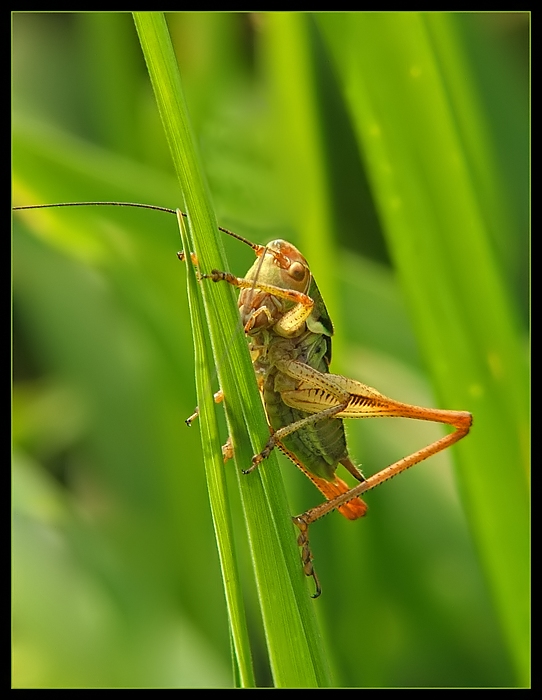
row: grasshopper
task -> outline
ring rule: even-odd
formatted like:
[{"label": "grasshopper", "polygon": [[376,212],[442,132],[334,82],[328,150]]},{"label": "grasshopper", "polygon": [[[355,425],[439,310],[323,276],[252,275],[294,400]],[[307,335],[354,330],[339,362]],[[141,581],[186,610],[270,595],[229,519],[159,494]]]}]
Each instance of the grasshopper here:
[{"label": "grasshopper", "polygon": [[[253,243],[220,226],[221,231],[251,246],[257,259],[243,279],[219,270],[199,275],[200,279],[227,283],[241,289],[238,302],[243,328],[250,340],[250,351],[270,429],[270,438],[244,473],[251,473],[277,446],[313,482],[327,500],[292,519],[299,530],[297,542],[300,547],[304,573],[314,580],[316,598],[322,592],[314,569],[308,534],[309,526],[335,508],[348,519],[355,520],[366,515],[367,506],[360,496],[408,468],[449,447],[467,435],[472,424],[472,416],[469,412],[426,408],[397,401],[358,381],[329,372],[333,325],[306,259],[293,245],[283,240],[275,240],[264,246]],[[348,454],[343,418],[401,417],[447,424],[453,427],[454,431],[374,474],[366,479]],[[149,205],[115,202],[93,202],[15,207],[21,209],[61,206],[104,205],[145,207],[176,214],[175,210]],[[351,488],[335,473],[340,464],[360,483]],[[231,456],[233,447],[228,442],[224,448],[225,459]],[[220,390],[215,396],[217,403],[224,398]],[[197,410],[186,423],[188,424],[197,416]]]}]

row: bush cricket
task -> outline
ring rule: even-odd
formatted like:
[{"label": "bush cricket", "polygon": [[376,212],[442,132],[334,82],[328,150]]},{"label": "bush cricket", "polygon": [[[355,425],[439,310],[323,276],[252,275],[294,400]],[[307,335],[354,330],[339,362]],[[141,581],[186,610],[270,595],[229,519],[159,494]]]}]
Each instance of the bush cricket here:
[{"label": "bush cricket", "polygon": [[[292,244],[282,240],[274,240],[265,246],[256,244],[220,226],[221,231],[250,246],[256,255],[254,264],[243,278],[218,270],[199,274],[200,279],[227,283],[241,289],[238,302],[244,333],[249,337],[251,355],[270,430],[270,438],[243,473],[250,474],[277,446],[310,479],[325,497],[326,501],[292,518],[299,531],[297,542],[300,547],[304,573],[314,580],[316,598],[321,594],[321,588],[313,566],[308,531],[311,524],[336,508],[347,519],[354,520],[366,515],[367,507],[360,495],[425,459],[449,447],[467,435],[472,424],[472,415],[464,411],[432,409],[396,401],[355,380],[329,372],[333,325],[306,259]],[[365,479],[348,454],[343,418],[400,417],[449,424],[454,431]],[[14,207],[15,210],[70,206],[126,206],[154,209],[176,214],[175,210],[151,205],[117,202],[78,202]],[[335,473],[340,464],[360,483],[351,488]],[[229,442],[224,447],[225,458],[231,456],[233,448]],[[215,396],[217,403],[224,398],[220,390]],[[187,421],[188,426],[197,415],[197,410]]]}]

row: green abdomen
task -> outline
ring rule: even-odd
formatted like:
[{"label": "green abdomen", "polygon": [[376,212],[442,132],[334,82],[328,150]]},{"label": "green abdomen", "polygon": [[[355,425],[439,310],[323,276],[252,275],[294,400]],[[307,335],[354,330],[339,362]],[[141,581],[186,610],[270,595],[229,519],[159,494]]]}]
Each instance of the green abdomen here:
[{"label": "green abdomen", "polygon": [[[281,440],[285,447],[293,453],[312,474],[328,480],[333,480],[336,468],[340,460],[348,456],[343,421],[339,419],[326,419],[296,431]],[[288,426],[306,417],[311,414],[288,407],[282,400],[280,394],[274,390],[277,369],[273,369],[267,375],[263,391],[265,403],[269,421],[274,430]]]}]

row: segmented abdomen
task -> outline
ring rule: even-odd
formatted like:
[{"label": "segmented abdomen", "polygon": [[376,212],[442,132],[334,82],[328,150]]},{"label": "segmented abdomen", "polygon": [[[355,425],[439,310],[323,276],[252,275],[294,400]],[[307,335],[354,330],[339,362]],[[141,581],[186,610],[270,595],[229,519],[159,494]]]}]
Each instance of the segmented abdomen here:
[{"label": "segmented abdomen", "polygon": [[[343,421],[339,419],[326,419],[295,431],[281,440],[287,449],[293,453],[310,472],[329,481],[333,480],[338,463],[347,456],[347,449]],[[263,388],[263,396],[270,425],[275,430],[288,426],[312,414],[288,407],[282,400],[280,393],[274,390],[277,369],[271,369],[267,375]]]}]

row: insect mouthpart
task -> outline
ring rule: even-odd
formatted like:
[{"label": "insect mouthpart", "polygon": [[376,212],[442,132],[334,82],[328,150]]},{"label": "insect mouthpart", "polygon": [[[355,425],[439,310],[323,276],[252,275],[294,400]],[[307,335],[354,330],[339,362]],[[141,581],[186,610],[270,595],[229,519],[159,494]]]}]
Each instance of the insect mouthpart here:
[{"label": "insect mouthpart", "polygon": [[248,335],[255,335],[264,329],[272,327],[281,316],[283,310],[281,302],[273,296],[267,293],[255,292],[251,290],[242,290],[239,301],[240,311],[245,331]]}]

